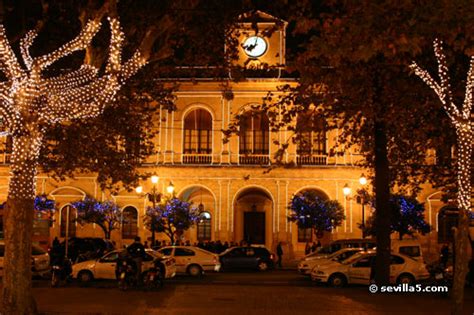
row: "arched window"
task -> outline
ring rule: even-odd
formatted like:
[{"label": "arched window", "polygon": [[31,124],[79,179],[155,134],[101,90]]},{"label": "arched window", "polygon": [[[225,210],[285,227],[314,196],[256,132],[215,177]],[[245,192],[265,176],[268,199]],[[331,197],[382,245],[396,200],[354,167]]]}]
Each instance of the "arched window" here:
[{"label": "arched window", "polygon": [[326,133],[325,122],[323,118],[316,115],[304,114],[297,117],[297,129],[300,133],[300,137],[297,146],[297,153],[300,158],[298,162],[301,164],[326,164],[326,157],[327,153],[326,142]]},{"label": "arched window", "polygon": [[60,237],[75,237],[76,235],[76,221],[75,223],[76,215],[76,209],[74,208],[70,205],[66,205],[61,209],[60,214]]},{"label": "arched window", "polygon": [[205,211],[200,214],[199,220],[197,224],[197,237],[199,241],[204,241],[211,240],[211,215],[209,212]]},{"label": "arched window", "polygon": [[125,239],[131,239],[135,238],[138,234],[138,212],[135,208],[131,206],[128,206],[123,209],[122,216],[122,238]]},{"label": "arched window", "polygon": [[[269,120],[266,114],[262,112],[251,111],[244,114],[242,120],[240,121],[239,142],[239,153],[241,156],[240,163],[245,164],[265,164],[269,162]],[[256,155],[261,157],[261,159],[256,159],[252,158],[252,155]],[[250,155],[250,158],[246,157]]]},{"label": "arched window", "polygon": [[197,109],[192,111],[185,117],[184,124],[184,145],[183,152],[186,154],[212,154],[212,117],[210,113],[206,110],[202,109]]},{"label": "arched window", "polygon": [[438,243],[451,242],[454,240],[454,236],[452,228],[457,226],[458,222],[458,209],[454,206],[446,206],[441,209],[438,214]]}]

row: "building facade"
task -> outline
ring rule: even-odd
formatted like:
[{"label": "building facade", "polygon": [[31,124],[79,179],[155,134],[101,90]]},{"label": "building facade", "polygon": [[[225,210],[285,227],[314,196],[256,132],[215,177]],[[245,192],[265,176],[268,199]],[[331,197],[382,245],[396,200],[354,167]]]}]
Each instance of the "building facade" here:
[{"label": "building facade", "polygon": [[[257,34],[244,21],[241,26],[245,31],[238,34],[241,43],[238,62],[256,68],[264,64],[276,65],[271,76],[250,78],[236,83],[231,77],[220,80],[210,80],[205,78],[181,79],[176,102],[177,110],[173,112],[164,111],[159,114],[163,119],[155,142],[157,153],[143,162],[143,170],[159,176],[158,184],[153,184],[148,180],[141,183],[146,193],[154,187],[163,194],[167,194],[166,187],[172,182],[178,197],[199,206],[203,212],[199,223],[181,236],[192,243],[199,240],[248,241],[266,246],[274,251],[278,242],[283,242],[286,260],[302,255],[306,242],[318,239],[311,231],[301,229],[287,220],[289,213],[288,205],[294,195],[306,190],[314,190],[320,197],[337,200],[343,205],[346,218],[336,230],[318,236],[323,244],[335,239],[346,238],[359,238],[363,235],[357,225],[362,222],[362,207],[353,197],[344,195],[342,188],[347,185],[353,192],[362,187],[358,180],[365,171],[355,165],[360,158],[355,149],[340,150],[337,155],[330,155],[329,150],[338,140],[338,130],[325,131],[322,123],[314,121],[305,135],[309,143],[303,147],[291,143],[284,157],[285,162],[293,162],[294,167],[275,169],[265,172],[278,148],[274,140],[282,141],[290,136],[289,131],[270,132],[268,117],[253,110],[252,105],[260,104],[269,91],[277,93],[278,86],[297,83],[294,79],[281,77],[285,61],[285,23],[276,23],[275,18],[259,12],[262,21],[258,27],[263,29],[280,25],[278,29],[267,36]],[[37,181],[38,194],[45,194],[56,201],[58,208],[49,230],[49,235],[43,242],[49,242],[55,237],[104,237],[102,230],[94,224],[81,226],[73,220],[77,214],[70,204],[89,195],[99,200],[112,199],[121,207],[124,221],[120,229],[112,232],[111,238],[120,246],[130,243],[136,235],[147,240],[151,234],[144,226],[145,209],[151,204],[144,194],[123,190],[114,195],[101,190],[94,174],[78,174],[75,178],[59,182],[41,173]],[[449,238],[449,228],[455,221],[441,200],[441,193],[427,187],[419,197],[426,207],[426,219],[434,229],[428,236],[420,237],[427,256],[435,256],[439,250],[439,244]],[[4,137],[4,147],[0,170],[0,201],[6,200],[9,175],[9,139]],[[223,131],[232,122],[236,114],[242,114],[244,119],[240,126],[240,135],[234,135],[225,144]],[[166,239],[165,235],[158,234],[158,239]],[[370,214],[366,208],[366,217]]]}]

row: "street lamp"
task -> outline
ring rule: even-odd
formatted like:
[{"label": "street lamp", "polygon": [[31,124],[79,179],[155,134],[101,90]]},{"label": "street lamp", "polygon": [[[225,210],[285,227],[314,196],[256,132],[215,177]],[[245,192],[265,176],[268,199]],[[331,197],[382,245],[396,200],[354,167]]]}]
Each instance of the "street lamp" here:
[{"label": "street lamp", "polygon": [[[161,194],[158,190],[156,186],[160,178],[156,175],[152,175],[150,179],[153,185],[151,191],[145,194],[148,198],[148,200],[153,203],[152,204],[153,208],[155,208],[157,203],[161,201]],[[153,218],[152,217],[151,224],[151,231],[152,235],[151,240],[151,246],[155,246],[155,222]],[[135,189],[135,190],[137,194],[142,194],[143,192],[143,187],[138,185]]]},{"label": "street lamp", "polygon": [[343,193],[347,198],[351,193],[351,189],[348,185],[347,183],[346,183],[343,188]]},{"label": "street lamp", "polygon": [[364,186],[367,184],[367,180],[364,174],[363,173],[359,179],[359,183],[363,186],[362,189],[361,194],[360,192],[357,196],[357,203],[361,204],[362,208],[362,222],[361,226],[362,230],[362,237],[365,238],[365,205],[366,201],[364,197],[365,195],[365,190]]},{"label": "street lamp", "polygon": [[167,192],[171,195],[173,195],[175,188],[172,182],[170,180],[170,182],[166,189],[167,189]]}]

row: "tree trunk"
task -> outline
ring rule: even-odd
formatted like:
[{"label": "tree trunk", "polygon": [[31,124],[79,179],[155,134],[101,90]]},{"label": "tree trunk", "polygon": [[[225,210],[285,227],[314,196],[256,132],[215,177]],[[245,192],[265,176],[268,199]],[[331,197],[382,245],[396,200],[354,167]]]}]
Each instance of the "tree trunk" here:
[{"label": "tree trunk", "polygon": [[389,206],[390,191],[389,184],[390,180],[389,175],[389,167],[387,147],[387,140],[384,122],[376,120],[374,126],[375,136],[375,192],[376,214],[375,219],[376,249],[375,282],[379,285],[385,285],[389,284],[390,268],[390,233],[391,235]]},{"label": "tree trunk", "polygon": [[458,185],[458,194],[457,198],[459,213],[458,225],[454,232],[455,242],[455,254],[453,287],[452,302],[452,314],[461,314],[463,305],[464,295],[464,289],[466,277],[468,269],[468,255],[467,255],[469,243],[469,214],[471,203],[471,173],[472,141],[472,133],[468,121],[467,128],[461,124],[457,127],[458,153],[457,159]]},{"label": "tree trunk", "polygon": [[13,140],[13,150],[11,166],[11,174],[4,225],[5,229],[5,251],[3,285],[3,306],[5,314],[37,314],[36,304],[32,294],[31,252],[34,211],[35,181],[38,154],[41,137],[37,135],[16,136]]}]

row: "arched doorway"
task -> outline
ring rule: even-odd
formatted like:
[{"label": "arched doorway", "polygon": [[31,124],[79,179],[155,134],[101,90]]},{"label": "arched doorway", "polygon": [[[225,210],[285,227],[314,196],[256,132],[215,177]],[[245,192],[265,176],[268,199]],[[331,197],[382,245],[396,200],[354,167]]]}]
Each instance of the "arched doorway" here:
[{"label": "arched doorway", "polygon": [[138,237],[138,212],[136,208],[132,206],[128,206],[123,209],[122,214],[122,239],[134,239],[137,235]]},{"label": "arched doorway", "polygon": [[216,200],[214,195],[207,187],[200,185],[195,185],[185,188],[178,194],[179,198],[187,202],[192,203],[193,207],[198,207],[200,214],[199,220],[197,221],[195,226],[184,233],[184,238],[192,243],[199,241],[203,241],[218,240],[218,235],[216,238],[217,222],[215,213],[216,205]]},{"label": "arched doorway", "polygon": [[240,191],[234,200],[234,237],[236,242],[244,241],[250,244],[261,244],[271,248],[273,230],[273,216],[272,218],[274,205],[273,198],[267,190],[259,187],[250,187]]},{"label": "arched doorway", "polygon": [[77,236],[76,235],[76,209],[74,208],[70,205],[66,205],[60,209],[60,237],[64,237],[68,238]]}]

